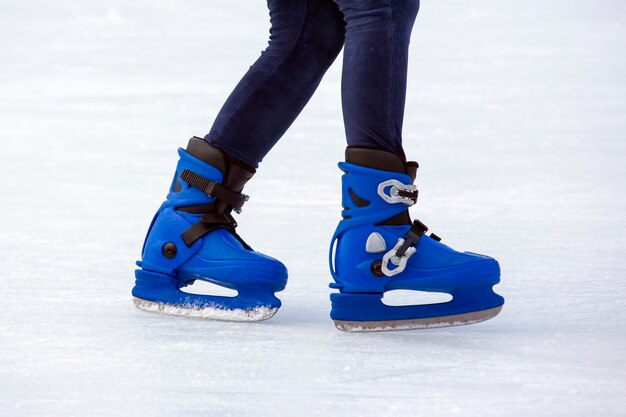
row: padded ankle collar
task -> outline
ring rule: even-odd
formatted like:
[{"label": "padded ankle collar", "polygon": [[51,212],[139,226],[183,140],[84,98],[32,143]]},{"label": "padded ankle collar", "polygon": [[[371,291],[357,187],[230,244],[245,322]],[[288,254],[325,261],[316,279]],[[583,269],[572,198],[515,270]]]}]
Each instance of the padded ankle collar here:
[{"label": "padded ankle collar", "polygon": [[347,163],[378,170],[406,174],[414,181],[418,166],[417,162],[411,161],[407,162],[400,156],[392,152],[380,149],[357,147],[347,147],[345,153],[345,159]]},{"label": "padded ankle collar", "polygon": [[[192,137],[189,141],[187,148],[187,153],[222,172],[222,185],[236,193],[240,193],[247,182],[255,173],[255,169],[242,162],[231,158],[220,149],[210,144],[203,139],[198,137]],[[215,212],[220,213],[229,212],[227,204],[218,201],[215,206]]]}]

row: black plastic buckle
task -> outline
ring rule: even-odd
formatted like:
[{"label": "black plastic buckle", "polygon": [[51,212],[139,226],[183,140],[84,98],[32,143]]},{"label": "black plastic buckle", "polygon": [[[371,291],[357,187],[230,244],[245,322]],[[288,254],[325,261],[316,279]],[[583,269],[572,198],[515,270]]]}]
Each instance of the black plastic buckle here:
[{"label": "black plastic buckle", "polygon": [[416,204],[418,199],[419,191],[417,189],[413,191],[403,190],[398,190],[397,194],[400,196],[411,200]]},{"label": "black plastic buckle", "polygon": [[231,206],[236,213],[241,213],[243,204],[249,200],[249,196],[244,194],[235,192],[217,182],[204,177],[190,170],[186,169],[181,174],[181,179],[190,185],[204,192],[207,196],[226,203]]},{"label": "black plastic buckle", "polygon": [[411,228],[406,234],[403,239],[404,241],[401,245],[396,252],[395,257],[401,258],[405,254],[409,247],[415,246],[419,241],[422,235],[428,231],[428,227],[419,220],[415,219],[412,224]]},{"label": "black plastic buckle", "polygon": [[414,219],[412,223],[411,231],[416,232],[414,233],[419,233],[420,235],[425,233],[428,231],[428,227],[418,219]]},{"label": "black plastic buckle", "polygon": [[212,197],[213,199],[213,194],[216,186],[218,183],[214,181],[210,180],[209,180],[207,185],[206,186],[203,190],[207,196]]}]

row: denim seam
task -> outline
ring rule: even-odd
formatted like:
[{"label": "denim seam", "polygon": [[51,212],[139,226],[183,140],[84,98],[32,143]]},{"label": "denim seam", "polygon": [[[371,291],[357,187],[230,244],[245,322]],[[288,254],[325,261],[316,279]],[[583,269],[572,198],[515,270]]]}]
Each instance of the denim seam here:
[{"label": "denim seam", "polygon": [[220,138],[223,132],[232,120],[232,116],[242,108],[247,101],[270,76],[273,75],[291,53],[300,39],[303,31],[307,13],[308,5],[308,0],[304,1],[303,11],[298,31],[287,51],[277,64],[275,65],[274,69],[267,74],[248,94],[239,101],[232,111],[228,114],[227,119],[223,124],[221,130],[214,135],[216,139]]},{"label": "denim seam", "polygon": [[[395,83],[394,79],[395,57],[394,50],[393,27],[394,12],[391,0],[387,0],[389,16],[388,25],[388,33],[389,39],[388,41],[390,57],[390,66],[389,79],[390,91],[388,99],[388,116],[387,120],[389,132],[393,137],[395,134],[393,123],[393,106],[395,94]],[[390,145],[390,141],[395,141],[395,137],[391,138],[384,138],[390,148],[394,148]]]}]

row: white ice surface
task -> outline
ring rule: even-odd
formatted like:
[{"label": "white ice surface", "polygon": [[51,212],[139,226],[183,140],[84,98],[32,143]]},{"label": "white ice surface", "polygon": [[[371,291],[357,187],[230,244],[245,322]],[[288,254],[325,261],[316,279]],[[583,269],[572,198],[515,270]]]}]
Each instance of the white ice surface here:
[{"label": "white ice surface", "polygon": [[419,161],[420,202],[412,212],[453,247],[491,254],[502,262],[503,280],[498,289],[508,300],[501,315],[488,322],[468,327],[379,334],[348,334],[336,331],[329,317],[327,247],[340,210],[340,172],[335,165],[342,157],[344,144],[339,95],[340,61],[331,69],[310,105],[266,160],[246,191],[252,198],[239,219],[240,231],[255,248],[284,260],[291,280],[281,296],[284,306],[273,319],[257,324],[222,323],[149,314],[133,308],[130,295],[134,266],[150,218],[166,193],[176,161],[176,151],[192,134],[204,135],[232,87],[265,45],[268,26],[264,1],[86,1],[0,0],[0,416],[15,416],[614,416],[626,414],[626,268],[624,261],[626,242],[626,3],[621,1],[423,1],[413,37],[405,132],[406,153]]}]

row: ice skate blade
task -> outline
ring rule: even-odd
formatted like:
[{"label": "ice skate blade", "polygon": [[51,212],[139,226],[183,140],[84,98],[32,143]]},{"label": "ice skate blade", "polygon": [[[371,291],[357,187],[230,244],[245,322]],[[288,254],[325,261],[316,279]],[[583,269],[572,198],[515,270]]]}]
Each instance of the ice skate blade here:
[{"label": "ice skate blade", "polygon": [[161,314],[221,321],[240,322],[255,322],[269,319],[276,314],[279,308],[269,307],[259,307],[251,309],[224,309],[212,307],[196,308],[198,307],[188,307],[156,302],[133,297],[133,302],[136,307],[144,311]]},{"label": "ice skate blade", "polygon": [[498,315],[502,308],[502,305],[491,309],[468,313],[446,316],[416,319],[378,321],[349,321],[335,320],[334,322],[337,329],[349,332],[369,332],[392,331],[418,329],[423,329],[465,325],[477,323],[488,320]]}]

